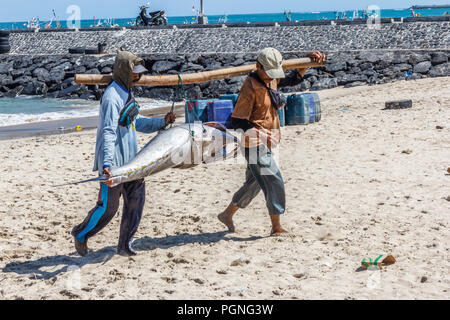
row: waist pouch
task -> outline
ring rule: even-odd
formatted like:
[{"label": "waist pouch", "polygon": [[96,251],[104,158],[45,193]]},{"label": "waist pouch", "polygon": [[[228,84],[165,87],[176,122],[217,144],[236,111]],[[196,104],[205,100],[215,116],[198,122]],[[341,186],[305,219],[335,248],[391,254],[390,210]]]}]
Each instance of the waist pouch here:
[{"label": "waist pouch", "polygon": [[257,73],[251,73],[250,76],[258,81],[265,86],[268,91],[272,104],[273,107],[277,110],[286,105],[287,101],[286,97],[283,94],[276,90],[272,89],[266,85],[266,83],[262,80],[260,78]]},{"label": "waist pouch", "polygon": [[126,127],[133,123],[135,120],[140,111],[140,107],[139,104],[135,101],[134,97],[131,93],[128,100],[128,101],[124,107],[121,111],[119,117],[119,125],[122,126]]}]

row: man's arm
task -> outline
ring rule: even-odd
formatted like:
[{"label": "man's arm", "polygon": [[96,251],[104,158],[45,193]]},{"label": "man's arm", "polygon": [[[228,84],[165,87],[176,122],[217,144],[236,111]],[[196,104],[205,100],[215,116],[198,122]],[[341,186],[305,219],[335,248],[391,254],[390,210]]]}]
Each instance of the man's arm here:
[{"label": "man's arm", "polygon": [[135,127],[136,127],[136,131],[144,133],[152,133],[157,131],[160,130],[166,126],[166,120],[163,118],[152,118],[144,117],[140,115],[139,114],[136,118],[136,122]]},{"label": "man's arm", "polygon": [[104,100],[101,105],[103,117],[103,121],[102,126],[101,133],[103,137],[103,144],[101,152],[103,153],[103,169],[106,167],[111,167],[113,163],[115,147],[116,139],[117,139],[116,132],[118,126],[118,122],[119,116],[118,109],[115,102],[110,100]]},{"label": "man's arm", "polygon": [[[286,78],[280,79],[279,79],[278,83],[278,87],[293,86],[295,86],[301,83],[306,72],[308,68],[300,68],[292,72]],[[307,56],[316,62],[321,63],[325,62],[326,58],[325,54],[318,51],[314,51]]]},{"label": "man's arm", "polygon": [[254,127],[255,125],[249,121],[245,119],[236,118],[232,117],[232,126],[234,130],[238,130],[240,129],[244,131],[245,132],[250,129]]},{"label": "man's arm", "polygon": [[298,71],[301,69],[296,69],[298,70],[292,70],[285,78],[279,79],[278,86],[279,88],[289,86],[295,86],[299,84],[303,81],[303,78],[304,72],[303,75]]}]

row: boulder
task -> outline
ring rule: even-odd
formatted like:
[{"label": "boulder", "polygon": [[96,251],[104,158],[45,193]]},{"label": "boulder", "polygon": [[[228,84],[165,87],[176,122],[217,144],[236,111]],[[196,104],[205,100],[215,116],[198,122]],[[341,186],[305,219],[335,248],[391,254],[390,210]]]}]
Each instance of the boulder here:
[{"label": "boulder", "polygon": [[307,80],[303,80],[301,84],[300,85],[300,90],[302,91],[306,91],[310,89],[311,87],[311,83]]},{"label": "boulder", "polygon": [[10,72],[10,73],[13,79],[17,79],[19,77],[24,76],[26,71],[28,70],[26,69],[15,69]]},{"label": "boulder", "polygon": [[70,62],[66,62],[57,65],[51,69],[50,73],[57,71],[63,70],[61,71],[67,71],[71,69],[72,68],[72,64]]},{"label": "boulder", "polygon": [[361,72],[361,69],[358,67],[351,67],[353,68],[349,69],[348,73],[355,74],[357,74]]},{"label": "boulder", "polygon": [[189,62],[187,63],[182,65],[181,69],[180,70],[181,73],[192,72],[196,72],[201,71],[203,70],[203,66],[198,64],[194,64],[194,63]]},{"label": "boulder", "polygon": [[77,95],[77,96],[86,92],[86,87],[83,85],[81,85],[77,84],[79,85],[74,85],[70,86],[67,88],[60,91],[58,97],[65,97],[75,95],[73,94]]},{"label": "boulder", "polygon": [[5,93],[4,92],[4,97],[13,98],[14,98],[21,94],[24,88],[24,87],[20,85],[9,91]]},{"label": "boulder", "polygon": [[48,93],[44,95],[44,98],[57,98],[59,95],[59,91],[54,91],[56,92],[46,92]]},{"label": "boulder", "polygon": [[113,68],[114,65],[114,61],[112,60],[109,60],[101,62],[98,66],[99,69],[102,69],[106,67]]},{"label": "boulder", "polygon": [[346,62],[345,61],[342,61],[338,62],[330,64],[326,64],[325,69],[328,72],[334,72],[344,70],[346,70],[347,66]]},{"label": "boulder", "polygon": [[186,92],[187,98],[191,100],[200,99],[203,97],[202,92],[199,86],[194,86],[194,87],[187,89]]},{"label": "boulder", "polygon": [[448,62],[448,58],[446,53],[440,52],[436,52],[431,54],[431,62],[433,66],[444,63],[446,63]]},{"label": "boulder", "polygon": [[82,65],[78,66],[77,65],[74,69],[74,73],[77,74],[84,74],[86,71],[86,67]]},{"label": "boulder", "polygon": [[368,70],[369,69],[373,69],[373,64],[368,62],[365,62],[363,63],[359,66],[362,71]]},{"label": "boulder", "polygon": [[101,74],[101,73],[97,68],[93,68],[93,69],[88,70],[84,73],[87,74]]},{"label": "boulder", "polygon": [[440,64],[432,67],[430,71],[429,72],[429,76],[433,77],[450,76],[450,63],[447,62],[447,63]]},{"label": "boulder", "polygon": [[173,96],[173,89],[172,89],[168,87],[154,87],[146,91],[146,96],[153,99],[163,100],[167,101],[171,101]]},{"label": "boulder", "polygon": [[430,69],[432,65],[430,61],[423,61],[425,62],[421,62],[415,65],[413,71],[416,73],[423,73],[421,74],[427,73]]},{"label": "boulder", "polygon": [[398,64],[394,65],[393,70],[397,72],[400,71],[408,71],[412,70],[412,66],[408,64],[404,63],[400,64]]},{"label": "boulder", "polygon": [[424,54],[415,53],[411,54],[408,60],[408,63],[412,65],[415,65],[422,62],[428,61],[430,60],[430,56],[428,54]]},{"label": "boulder", "polygon": [[33,71],[32,75],[40,81],[46,81],[49,77],[50,74],[46,69],[42,68],[37,68]]},{"label": "boulder", "polygon": [[363,82],[367,81],[367,76],[362,74],[356,75],[351,74],[347,74],[343,76],[338,78],[337,77],[338,85],[345,85],[349,83],[356,82]]},{"label": "boulder", "polygon": [[23,76],[16,79],[12,82],[12,86],[14,87],[17,86],[21,86],[25,87],[28,83],[34,80],[34,79],[29,76]]},{"label": "boulder", "polygon": [[29,57],[23,57],[23,59],[19,60],[17,60],[14,64],[14,68],[19,69],[24,68],[28,68],[33,66],[33,59]]},{"label": "boulder", "polygon": [[65,76],[65,72],[61,70],[57,70],[50,72],[50,73],[48,77],[45,82],[48,84],[49,83],[60,83],[63,79],[64,81]]},{"label": "boulder", "polygon": [[384,54],[379,52],[366,51],[359,53],[359,60],[367,61],[368,62],[373,63],[377,63],[383,60],[383,58]]},{"label": "boulder", "polygon": [[312,85],[311,90],[314,91],[322,90],[327,89],[334,88],[338,86],[338,82],[336,78],[324,78],[317,81]]},{"label": "boulder", "polygon": [[101,73],[104,74],[109,74],[113,72],[113,69],[110,67],[105,67],[101,69]]},{"label": "boulder", "polygon": [[179,65],[177,62],[167,61],[156,61],[152,67],[152,72],[157,73],[161,73],[166,72],[170,70],[176,69]]},{"label": "boulder", "polygon": [[0,74],[6,74],[13,70],[14,68],[13,69],[13,64],[11,63],[5,63],[3,64],[4,63],[0,64]]},{"label": "boulder", "polygon": [[11,85],[14,80],[13,80],[12,76],[4,74],[0,74],[0,85],[3,87],[7,87]]},{"label": "boulder", "polygon": [[89,100],[95,100],[96,98],[95,94],[93,92],[89,91],[87,92],[86,92],[80,95],[80,99]]},{"label": "boulder", "polygon": [[409,60],[409,56],[407,54],[403,53],[395,53],[393,59],[392,58],[392,63],[397,64],[403,64],[408,63]]},{"label": "boulder", "polygon": [[22,94],[29,95],[43,95],[47,94],[48,90],[48,88],[45,82],[38,81],[34,79],[33,80],[33,81],[28,82],[25,86],[22,92]]}]

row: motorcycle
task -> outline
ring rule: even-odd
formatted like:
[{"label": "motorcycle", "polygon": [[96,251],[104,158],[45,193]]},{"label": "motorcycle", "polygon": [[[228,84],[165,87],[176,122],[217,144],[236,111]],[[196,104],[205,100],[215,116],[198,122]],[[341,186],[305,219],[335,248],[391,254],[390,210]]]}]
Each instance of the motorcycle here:
[{"label": "motorcycle", "polygon": [[149,12],[151,13],[147,14],[147,9],[149,9],[149,6],[141,6],[139,15],[136,19],[136,26],[141,26],[166,25],[168,21],[164,11],[158,10],[160,11]]}]

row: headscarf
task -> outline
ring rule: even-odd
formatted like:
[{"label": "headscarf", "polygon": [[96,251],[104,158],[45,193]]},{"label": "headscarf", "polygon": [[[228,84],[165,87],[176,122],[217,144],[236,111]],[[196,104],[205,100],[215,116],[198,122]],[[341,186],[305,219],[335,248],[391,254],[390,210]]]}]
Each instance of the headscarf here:
[{"label": "headscarf", "polygon": [[145,66],[145,63],[143,59],[138,57],[131,52],[119,50],[116,57],[114,65],[113,76],[112,75],[113,80],[117,82],[126,89],[130,91],[133,85],[133,73],[132,71],[135,65],[141,64]]}]

